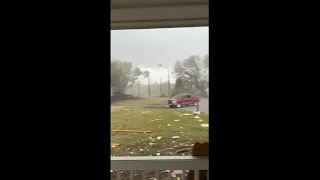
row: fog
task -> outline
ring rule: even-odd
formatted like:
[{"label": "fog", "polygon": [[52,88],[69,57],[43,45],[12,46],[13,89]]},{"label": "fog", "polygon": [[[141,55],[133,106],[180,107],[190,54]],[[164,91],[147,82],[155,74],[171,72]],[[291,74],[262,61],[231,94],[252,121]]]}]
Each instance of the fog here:
[{"label": "fog", "polygon": [[[191,55],[198,55],[203,56],[208,54],[209,34],[208,27],[198,27],[196,28],[178,28],[156,29],[132,30],[115,30],[111,31],[111,60],[118,60],[132,62],[134,66],[138,66],[142,70],[148,70],[151,72],[150,76],[151,82],[159,82],[161,77],[163,82],[168,80],[168,72],[166,68],[169,67],[170,71],[171,81],[174,82],[174,78],[171,73],[171,72],[176,60],[182,60]],[[140,83],[147,83],[147,78],[140,78]],[[158,67],[157,64],[161,64],[165,67]]]}]

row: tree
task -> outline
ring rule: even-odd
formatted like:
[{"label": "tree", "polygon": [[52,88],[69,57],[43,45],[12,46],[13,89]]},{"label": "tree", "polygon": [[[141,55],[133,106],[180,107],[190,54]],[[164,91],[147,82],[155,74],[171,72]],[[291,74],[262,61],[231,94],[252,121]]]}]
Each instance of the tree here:
[{"label": "tree", "polygon": [[206,90],[208,87],[209,78],[208,74],[209,56],[207,55],[202,59],[198,56],[193,55],[182,61],[178,60],[177,60],[173,69],[173,74],[175,75],[176,79],[175,87],[174,88],[173,95],[185,92],[197,94],[204,97],[207,97],[207,93]]},{"label": "tree", "polygon": [[149,97],[151,97],[151,93],[150,84],[150,71],[144,71],[143,74],[144,77],[147,78],[148,78],[148,91]]},{"label": "tree", "polygon": [[138,68],[133,68],[132,64],[131,62],[117,61],[111,61],[111,86],[113,90],[115,93],[124,94],[124,93],[128,87],[133,85],[137,80],[138,78],[142,73],[142,71]]}]

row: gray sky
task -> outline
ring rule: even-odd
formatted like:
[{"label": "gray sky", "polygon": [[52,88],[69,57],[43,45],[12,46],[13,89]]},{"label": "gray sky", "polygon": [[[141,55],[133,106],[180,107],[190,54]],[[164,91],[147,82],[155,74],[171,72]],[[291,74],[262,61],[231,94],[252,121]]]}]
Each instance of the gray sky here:
[{"label": "gray sky", "polygon": [[[159,82],[160,77],[164,81],[168,80],[167,70],[156,65],[158,64],[162,64],[167,67],[172,68],[176,60],[182,60],[191,55],[198,55],[203,56],[208,54],[209,35],[208,31],[208,27],[198,27],[194,28],[179,28],[157,29],[131,30],[115,30],[111,31],[111,60],[118,60],[132,62],[136,66],[140,67],[143,70],[147,70],[151,71],[150,77],[152,82],[156,81]],[[140,78],[141,83],[146,83],[146,78]],[[173,76],[170,80],[174,81]]]}]

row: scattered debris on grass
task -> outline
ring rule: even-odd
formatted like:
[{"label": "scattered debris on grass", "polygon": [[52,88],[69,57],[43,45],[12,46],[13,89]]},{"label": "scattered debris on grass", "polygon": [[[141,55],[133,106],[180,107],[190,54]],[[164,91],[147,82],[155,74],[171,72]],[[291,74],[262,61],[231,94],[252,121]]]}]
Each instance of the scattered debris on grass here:
[{"label": "scattered debris on grass", "polygon": [[[132,104],[132,107],[127,105],[131,103],[126,102],[123,106],[119,106],[121,111],[114,112],[112,113],[111,142],[116,142],[122,145],[112,148],[111,154],[117,156],[172,156],[170,155],[177,156],[175,152],[185,146],[194,143],[192,139],[202,141],[207,138],[203,130],[207,131],[208,128],[199,126],[202,124],[208,123],[208,114],[193,114],[192,110],[188,112],[182,109],[171,109],[169,110],[165,108],[159,109],[155,108],[145,107],[148,102],[136,102]],[[191,155],[191,151],[179,152],[178,156],[187,156]],[[135,132],[123,131],[121,130],[136,130]],[[135,140],[126,140],[129,136]],[[172,171],[164,176],[171,176]],[[175,172],[176,178],[180,176],[179,174]],[[196,119],[191,119],[197,116],[201,118]],[[175,136],[180,136],[177,139],[173,138]],[[125,172],[126,176],[129,176],[129,173]],[[148,134],[142,132],[152,132]],[[147,180],[151,175],[148,174]],[[120,130],[118,132],[112,130]],[[189,117],[182,117],[184,116],[191,116]],[[124,177],[125,180],[128,177]]]},{"label": "scattered debris on grass", "polygon": [[202,127],[209,127],[209,124],[201,124]]},{"label": "scattered debris on grass", "polygon": [[148,121],[150,122],[163,120],[161,119],[155,119],[153,120]]},{"label": "scattered debris on grass", "polygon": [[137,130],[113,130],[113,132],[129,132],[142,133],[151,133],[151,131]]}]

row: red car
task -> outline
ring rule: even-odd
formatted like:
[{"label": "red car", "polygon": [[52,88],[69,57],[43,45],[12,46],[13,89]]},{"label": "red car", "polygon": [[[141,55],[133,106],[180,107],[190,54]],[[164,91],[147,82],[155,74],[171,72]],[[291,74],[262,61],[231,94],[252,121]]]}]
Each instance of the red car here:
[{"label": "red car", "polygon": [[188,106],[189,105],[193,105],[193,106],[197,104],[199,102],[199,98],[197,97],[192,96],[188,94],[182,94],[184,95],[179,95],[175,96],[171,99],[168,100],[168,106],[171,107],[177,107],[179,108],[184,105]]}]

